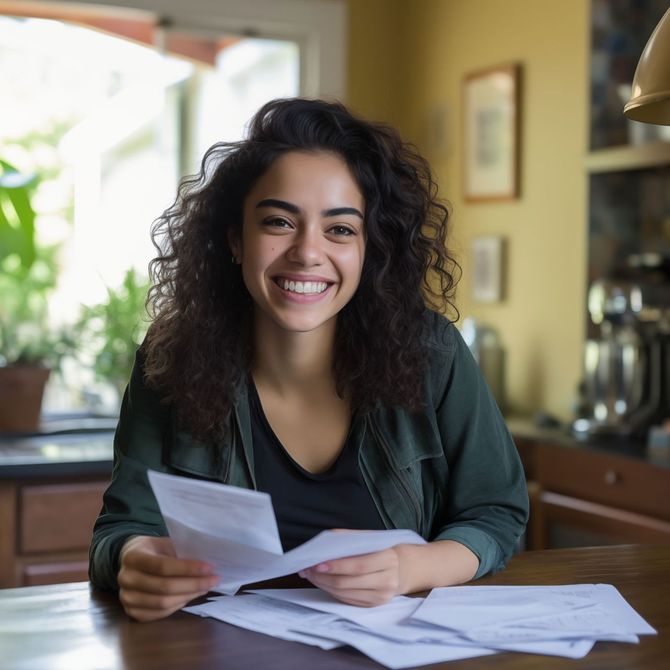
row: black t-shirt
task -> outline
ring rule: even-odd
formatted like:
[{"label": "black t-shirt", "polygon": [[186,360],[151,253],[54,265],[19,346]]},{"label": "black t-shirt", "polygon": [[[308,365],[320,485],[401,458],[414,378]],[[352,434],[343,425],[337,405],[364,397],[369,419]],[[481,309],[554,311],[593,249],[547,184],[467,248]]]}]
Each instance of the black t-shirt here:
[{"label": "black t-shirt", "polygon": [[307,541],[323,530],[337,528],[379,530],[385,527],[360,472],[356,447],[349,435],[341,452],[333,464],[325,473],[313,474],[301,467],[284,448],[272,429],[265,415],[254,383],[250,378],[249,397],[256,482],[258,490],[268,492],[271,496],[283,549],[287,551]]}]

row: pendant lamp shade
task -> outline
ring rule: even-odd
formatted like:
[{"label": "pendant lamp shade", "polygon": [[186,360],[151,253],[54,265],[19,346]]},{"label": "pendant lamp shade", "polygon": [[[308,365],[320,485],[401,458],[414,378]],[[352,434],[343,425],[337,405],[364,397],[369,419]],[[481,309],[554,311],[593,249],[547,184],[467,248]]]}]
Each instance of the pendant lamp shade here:
[{"label": "pendant lamp shade", "polygon": [[654,124],[670,125],[670,9],[668,9],[650,37],[638,63],[633,80],[632,97],[624,107],[624,115],[631,120]]}]

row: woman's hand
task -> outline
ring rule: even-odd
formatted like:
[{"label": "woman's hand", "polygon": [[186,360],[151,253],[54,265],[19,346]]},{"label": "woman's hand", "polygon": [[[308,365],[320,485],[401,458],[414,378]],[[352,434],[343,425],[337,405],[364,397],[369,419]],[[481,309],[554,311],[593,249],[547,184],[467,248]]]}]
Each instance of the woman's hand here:
[{"label": "woman's hand", "polygon": [[356,556],[327,561],[302,571],[300,575],[342,602],[354,605],[368,607],[384,604],[397,595],[405,592],[404,575],[404,563],[403,544],[385,550]]},{"label": "woman's hand", "polygon": [[368,607],[387,603],[393,596],[467,582],[475,576],[479,566],[479,559],[471,550],[458,542],[450,540],[439,540],[420,545],[400,544],[386,550],[362,555],[327,561],[302,571],[301,575],[337,599],[349,604]]},{"label": "woman's hand", "polygon": [[120,553],[120,569],[118,574],[119,598],[127,614],[140,621],[149,621],[163,618],[180,609],[191,600],[206,593],[220,581],[213,573],[211,566],[201,561],[180,559],[176,558],[171,540],[166,537],[135,536],[126,541]]}]

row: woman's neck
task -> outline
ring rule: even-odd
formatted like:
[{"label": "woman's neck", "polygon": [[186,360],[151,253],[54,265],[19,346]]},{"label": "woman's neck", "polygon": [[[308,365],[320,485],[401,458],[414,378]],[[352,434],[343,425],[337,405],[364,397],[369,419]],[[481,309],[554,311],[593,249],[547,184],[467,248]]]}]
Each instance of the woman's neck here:
[{"label": "woman's neck", "polygon": [[314,391],[318,387],[335,387],[332,373],[335,333],[335,321],[325,324],[316,331],[306,332],[290,332],[269,323],[261,317],[255,320],[253,377],[257,385],[269,386],[282,395]]}]

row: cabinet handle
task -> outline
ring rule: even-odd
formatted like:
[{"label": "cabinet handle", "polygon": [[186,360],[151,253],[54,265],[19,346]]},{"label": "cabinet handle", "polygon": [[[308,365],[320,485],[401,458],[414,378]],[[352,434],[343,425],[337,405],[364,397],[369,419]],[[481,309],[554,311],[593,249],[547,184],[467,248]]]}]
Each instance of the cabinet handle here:
[{"label": "cabinet handle", "polygon": [[607,470],[604,475],[604,482],[609,485],[613,485],[619,482],[620,478],[616,471],[612,470]]}]

